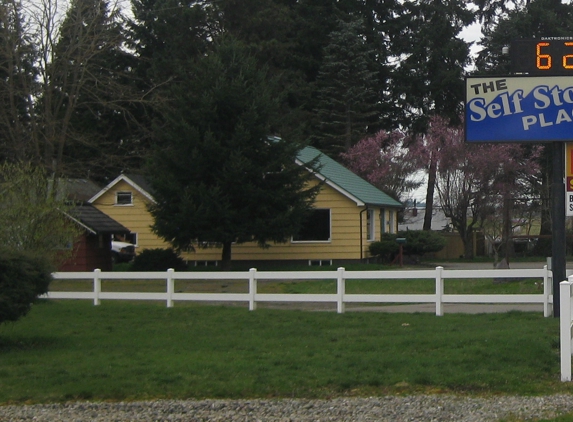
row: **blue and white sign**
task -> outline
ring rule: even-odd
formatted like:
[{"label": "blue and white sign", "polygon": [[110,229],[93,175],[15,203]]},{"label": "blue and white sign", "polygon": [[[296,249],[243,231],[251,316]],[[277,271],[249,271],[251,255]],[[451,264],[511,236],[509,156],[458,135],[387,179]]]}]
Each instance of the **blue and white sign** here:
[{"label": "blue and white sign", "polygon": [[573,141],[573,76],[536,77],[466,77],[465,127],[465,141],[470,142],[524,142]]}]

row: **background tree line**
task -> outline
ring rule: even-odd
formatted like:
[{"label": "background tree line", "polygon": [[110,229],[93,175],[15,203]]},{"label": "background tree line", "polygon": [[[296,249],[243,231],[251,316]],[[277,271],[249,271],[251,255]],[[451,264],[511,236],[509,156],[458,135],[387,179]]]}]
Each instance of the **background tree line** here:
[{"label": "background tree line", "polygon": [[[445,199],[466,188],[445,178],[445,158],[436,154],[449,148],[443,136],[432,132],[432,119],[441,119],[447,129],[460,123],[466,70],[472,63],[468,43],[459,36],[464,28],[479,20],[485,34],[474,72],[508,74],[508,60],[500,51],[512,38],[567,35],[572,23],[571,5],[554,0],[517,1],[481,0],[472,5],[460,0],[363,1],[301,0],[220,0],[214,1],[134,0],[124,9],[107,0],[71,0],[62,11],[55,1],[0,0],[0,158],[4,161],[42,166],[52,177],[87,177],[104,183],[122,171],[141,171],[149,161],[152,169],[166,165],[158,160],[176,156],[179,146],[188,150],[202,179],[208,180],[210,171],[236,170],[242,157],[223,165],[212,158],[230,148],[240,151],[261,133],[279,136],[293,145],[281,151],[275,170],[292,158],[294,148],[309,143],[338,158],[362,141],[386,133],[397,133],[401,143],[393,154],[402,155],[401,175],[392,171],[392,180],[381,179],[377,185],[392,194],[392,186],[401,186],[407,194],[409,171],[423,169],[428,172],[428,207],[437,195],[452,220],[458,212],[471,214],[462,218],[458,230],[474,230],[473,225],[482,226],[484,211],[494,198],[505,198],[506,207],[513,201],[501,189],[493,174],[488,182],[463,176],[471,193],[454,212]],[[235,101],[238,90],[221,90],[208,102],[203,95],[212,88],[198,79],[207,59],[220,63],[211,68],[232,86],[247,69],[232,63],[249,65],[252,98],[273,98],[271,114]],[[548,151],[534,153],[520,147],[512,153],[519,162],[526,156],[542,168],[541,176],[506,176],[504,183],[520,183],[533,203],[547,210]],[[226,131],[238,144],[202,149],[209,140],[218,139]],[[221,104],[235,104],[226,113],[252,113],[240,121],[227,118]],[[412,153],[423,146],[425,162],[413,163]],[[387,139],[377,147],[376,157],[386,155]],[[459,156],[453,168],[461,168],[469,159]],[[167,240],[185,245],[190,238],[179,241],[162,231]],[[275,236],[260,234],[262,244]],[[157,179],[155,186],[160,189],[166,182]],[[486,188],[496,192],[483,199]],[[444,147],[428,147],[435,140]],[[198,128],[201,122],[210,122],[207,128]]]},{"label": "background tree line", "polygon": [[273,133],[297,141],[308,141],[326,152],[336,154],[346,150],[367,135],[396,127],[423,129],[429,112],[456,117],[461,107],[464,66],[470,63],[468,44],[459,37],[460,31],[476,19],[463,2],[400,2],[307,0],[219,1],[135,0],[123,10],[109,0],[71,0],[63,10],[53,1],[1,0],[0,5],[0,30],[3,36],[0,51],[0,154],[5,159],[40,164],[55,174],[107,179],[123,169],[136,169],[141,166],[162,121],[162,105],[174,98],[173,85],[186,78],[195,64],[214,49],[222,36],[231,37],[243,44],[259,65],[268,67],[270,76],[279,79],[274,94],[280,101],[277,118],[271,127]]}]

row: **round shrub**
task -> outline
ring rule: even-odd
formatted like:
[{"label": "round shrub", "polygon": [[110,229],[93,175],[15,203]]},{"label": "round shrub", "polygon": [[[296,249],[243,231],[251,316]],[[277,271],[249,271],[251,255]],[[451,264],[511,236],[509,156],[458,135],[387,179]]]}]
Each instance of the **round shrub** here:
[{"label": "round shrub", "polygon": [[380,241],[372,242],[369,246],[369,251],[371,255],[377,257],[384,262],[391,261],[394,255],[398,254],[399,246],[396,240],[397,236],[395,234],[383,233]]},{"label": "round shrub", "polygon": [[398,233],[398,237],[402,237],[406,239],[406,242],[403,247],[405,255],[423,255],[426,253],[438,252],[444,248],[446,244],[446,239],[438,232],[427,230],[410,230],[408,231],[402,231]]},{"label": "round shrub", "polygon": [[165,271],[170,268],[177,270],[186,270],[187,266],[183,259],[171,248],[165,249],[158,248],[156,249],[145,249],[135,257],[131,266],[131,271]]},{"label": "round shrub", "polygon": [[0,324],[9,321],[17,321],[20,317],[24,316],[29,312],[34,301],[41,295],[47,293],[49,285],[52,279],[51,272],[51,268],[47,260],[41,257],[35,256],[20,252],[0,250]]}]

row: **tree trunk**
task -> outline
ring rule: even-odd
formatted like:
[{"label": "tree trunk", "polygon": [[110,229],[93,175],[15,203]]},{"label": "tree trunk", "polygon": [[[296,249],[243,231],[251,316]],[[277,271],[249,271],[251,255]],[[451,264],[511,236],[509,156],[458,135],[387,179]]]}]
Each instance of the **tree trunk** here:
[{"label": "tree trunk", "polygon": [[[533,254],[547,257],[552,256],[552,242],[550,236],[552,233],[552,221],[551,210],[552,212],[550,189],[552,177],[551,166],[546,163],[551,162],[551,155],[547,158],[544,154],[545,160],[542,160],[542,180],[540,189],[541,209],[540,235],[545,237],[539,237],[533,250]],[[547,148],[545,154],[552,154],[552,148]]]},{"label": "tree trunk", "polygon": [[426,204],[424,217],[423,230],[431,230],[432,217],[433,211],[433,203],[435,187],[437,172],[437,165],[434,156],[433,152],[430,158],[430,164],[428,170],[428,180],[426,196]]},{"label": "tree trunk", "polygon": [[472,259],[474,258],[473,235],[474,231],[470,229],[470,230],[465,231],[465,233],[461,236],[464,247],[464,252],[463,257],[466,259]]},{"label": "tree trunk", "polygon": [[227,271],[231,269],[232,246],[232,242],[228,241],[223,243],[222,256],[222,265],[221,263],[222,270]]},{"label": "tree trunk", "polygon": [[503,205],[503,219],[502,242],[502,255],[505,259],[509,266],[510,259],[514,254],[514,250],[512,238],[512,223],[511,219],[512,211],[512,202],[509,194],[506,187],[506,191],[504,192]]}]

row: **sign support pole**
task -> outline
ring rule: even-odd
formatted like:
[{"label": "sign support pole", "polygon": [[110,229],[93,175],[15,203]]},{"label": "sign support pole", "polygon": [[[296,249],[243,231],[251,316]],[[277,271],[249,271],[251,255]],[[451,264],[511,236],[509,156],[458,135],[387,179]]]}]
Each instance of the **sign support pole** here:
[{"label": "sign support pole", "polygon": [[560,289],[559,282],[566,280],[566,245],[565,222],[565,189],[564,176],[565,172],[564,155],[564,143],[560,142],[553,142],[553,161],[552,202],[553,206],[552,211],[552,269],[553,277],[552,281],[553,291],[553,316],[557,319],[560,315]]}]

